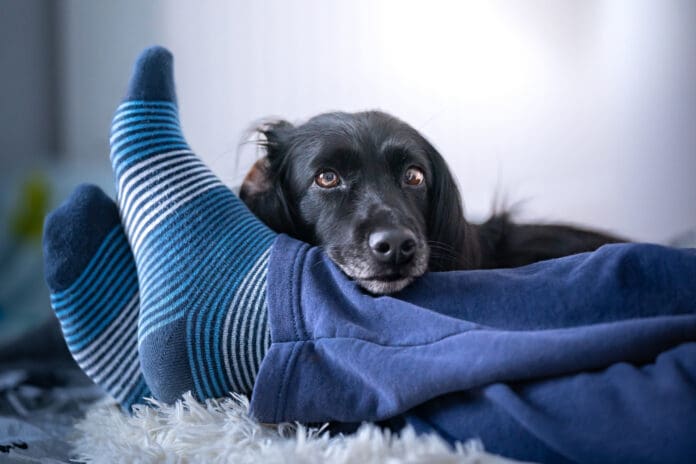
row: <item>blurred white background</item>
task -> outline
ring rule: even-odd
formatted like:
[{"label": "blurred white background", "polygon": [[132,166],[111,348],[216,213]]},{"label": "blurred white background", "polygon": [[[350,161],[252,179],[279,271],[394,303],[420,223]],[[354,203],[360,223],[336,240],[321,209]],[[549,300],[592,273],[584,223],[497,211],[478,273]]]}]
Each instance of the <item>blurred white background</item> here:
[{"label": "blurred white background", "polygon": [[94,181],[109,187],[107,130],[137,54],[147,45],[162,44],[175,52],[178,91],[184,129],[191,144],[229,185],[239,182],[255,156],[253,148],[237,151],[243,133],[255,120],[271,115],[297,122],[327,110],[383,109],[412,124],[436,145],[457,174],[469,217],[483,220],[490,211],[496,188],[512,203],[523,200],[522,219],[577,223],[615,232],[637,240],[662,242],[696,225],[696,2],[688,0],[641,0],[431,1],[322,0],[206,1],[12,1],[2,0],[0,27],[3,33],[1,154],[4,174],[38,163],[59,164],[63,182]]}]

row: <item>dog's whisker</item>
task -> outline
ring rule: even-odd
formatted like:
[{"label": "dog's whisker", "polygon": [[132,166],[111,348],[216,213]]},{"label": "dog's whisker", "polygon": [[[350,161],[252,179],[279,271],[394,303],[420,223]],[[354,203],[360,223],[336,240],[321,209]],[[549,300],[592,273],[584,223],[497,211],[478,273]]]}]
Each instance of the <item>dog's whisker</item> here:
[{"label": "dog's whisker", "polygon": [[449,248],[451,249],[455,249],[453,245],[443,242],[432,240],[427,240],[427,244],[431,246],[437,246]]},{"label": "dog's whisker", "polygon": [[452,260],[452,262],[456,262],[460,260],[461,256],[461,253],[459,253],[455,250],[449,247],[431,246],[430,248],[432,257],[438,258],[444,258]]}]

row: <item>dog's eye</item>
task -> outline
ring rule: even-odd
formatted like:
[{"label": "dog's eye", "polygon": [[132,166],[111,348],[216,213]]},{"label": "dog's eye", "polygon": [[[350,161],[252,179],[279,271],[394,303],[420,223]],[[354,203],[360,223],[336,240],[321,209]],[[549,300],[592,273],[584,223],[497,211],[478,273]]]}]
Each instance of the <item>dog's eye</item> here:
[{"label": "dog's eye", "polygon": [[404,175],[404,181],[407,185],[412,186],[418,186],[424,183],[425,179],[425,175],[423,171],[418,167],[412,166],[407,169]]},{"label": "dog's eye", "polygon": [[315,182],[319,187],[326,188],[331,188],[335,187],[340,183],[340,179],[338,175],[334,170],[326,169],[319,172],[315,177]]}]

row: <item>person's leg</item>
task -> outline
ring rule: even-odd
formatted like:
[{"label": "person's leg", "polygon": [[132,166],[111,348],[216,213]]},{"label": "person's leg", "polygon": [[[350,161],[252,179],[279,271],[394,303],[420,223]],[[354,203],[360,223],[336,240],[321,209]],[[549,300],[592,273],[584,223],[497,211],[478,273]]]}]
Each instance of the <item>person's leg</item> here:
[{"label": "person's leg", "polygon": [[[510,271],[469,271],[429,275],[395,297],[367,295],[336,268],[321,251],[281,235],[272,251],[268,283],[268,307],[272,344],[263,361],[252,396],[252,411],[261,421],[348,422],[388,419],[445,394],[469,392],[497,383],[518,383],[553,377],[582,378],[589,372],[626,362],[642,365],[680,344],[696,340],[696,250],[679,250],[649,245],[622,245],[606,247],[600,251]],[[615,392],[600,393],[606,385],[597,380],[593,394],[578,398],[585,402],[593,398],[595,409],[605,403],[611,406],[615,394],[627,386],[620,376],[613,376]],[[576,420],[617,426],[635,419],[636,408],[611,418],[584,414],[580,404]],[[496,326],[486,319],[491,311],[510,314]],[[677,389],[669,405],[679,404],[688,388]],[[520,423],[507,415],[495,427]],[[655,401],[654,392],[645,388],[644,401]],[[585,288],[584,297],[576,299],[574,287]],[[508,295],[498,297],[487,289],[497,288]],[[606,275],[597,273],[606,266]],[[548,285],[552,281],[568,285]],[[471,320],[461,318],[466,311]],[[605,307],[607,298],[614,304]],[[669,420],[665,415],[654,420]]]},{"label": "person's leg", "polygon": [[46,218],[43,242],[46,280],[51,292],[51,304],[61,324],[64,336],[71,354],[87,375],[120,403],[126,411],[135,403],[141,403],[150,393],[141,373],[137,350],[137,322],[139,303],[138,283],[134,260],[123,230],[115,203],[95,186],[83,185],[75,189],[69,199]]},{"label": "person's leg", "polygon": [[436,432],[452,443],[473,437],[481,438],[488,451],[535,462],[614,462],[669,463],[696,462],[696,442],[691,435],[696,426],[696,342],[680,345],[659,355],[655,361],[641,366],[621,362],[602,370],[530,382],[492,385],[435,399],[417,407],[403,415],[403,420],[421,432]]},{"label": "person's leg", "polygon": [[117,184],[119,208],[126,233],[135,257],[140,286],[140,315],[138,323],[139,353],[145,379],[157,399],[168,402],[178,399],[182,393],[191,390],[198,399],[221,397],[231,392],[250,393],[259,364],[270,342],[266,322],[265,284],[269,251],[276,234],[257,219],[246,207],[189,149],[180,129],[173,79],[171,53],[156,46],[144,52],[137,61],[127,94],[113,119],[111,141],[111,160]]}]

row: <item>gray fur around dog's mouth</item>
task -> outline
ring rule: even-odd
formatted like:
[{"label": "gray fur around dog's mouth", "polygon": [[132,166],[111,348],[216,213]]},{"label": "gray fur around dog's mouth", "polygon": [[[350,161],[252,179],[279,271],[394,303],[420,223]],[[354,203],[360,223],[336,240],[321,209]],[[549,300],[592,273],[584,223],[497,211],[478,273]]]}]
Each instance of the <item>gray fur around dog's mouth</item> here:
[{"label": "gray fur around dog's mouth", "polygon": [[375,269],[374,265],[371,261],[353,250],[349,251],[343,248],[334,247],[327,250],[328,257],[351,279],[357,282],[362,288],[371,293],[377,295],[391,294],[402,290],[427,271],[429,256],[429,248],[425,245],[419,245],[419,249],[413,261],[404,268],[392,273],[381,273]]},{"label": "gray fur around dog's mouth", "polygon": [[366,290],[374,294],[388,294],[397,292],[403,289],[414,281],[415,277],[405,277],[400,279],[394,280],[366,279],[355,279],[358,284]]}]

